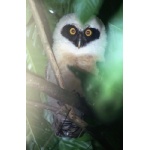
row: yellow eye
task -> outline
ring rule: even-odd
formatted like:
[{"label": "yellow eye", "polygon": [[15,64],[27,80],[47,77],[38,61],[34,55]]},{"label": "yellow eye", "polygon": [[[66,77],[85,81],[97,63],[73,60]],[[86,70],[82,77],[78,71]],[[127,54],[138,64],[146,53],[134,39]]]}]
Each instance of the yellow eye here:
[{"label": "yellow eye", "polygon": [[71,35],[75,35],[76,33],[76,29],[75,28],[71,28],[69,32],[70,32]]},{"label": "yellow eye", "polygon": [[91,36],[92,35],[92,31],[89,29],[88,28],[85,32],[86,37],[87,36]]}]

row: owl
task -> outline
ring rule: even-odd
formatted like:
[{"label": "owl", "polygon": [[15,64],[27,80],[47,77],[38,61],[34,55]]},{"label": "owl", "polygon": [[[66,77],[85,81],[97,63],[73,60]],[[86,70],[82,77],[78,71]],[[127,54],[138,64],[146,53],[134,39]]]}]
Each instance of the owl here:
[{"label": "owl", "polygon": [[72,66],[80,68],[85,71],[88,72],[94,72],[96,67],[95,66],[96,62],[99,61],[103,61],[105,60],[104,56],[106,44],[106,36],[105,27],[102,21],[98,18],[94,16],[87,22],[84,24],[82,24],[75,14],[71,13],[73,14],[68,14],[62,17],[57,24],[53,34],[53,47],[52,45],[53,52],[60,70],[63,80],[65,89],[72,91],[75,91],[82,95],[82,90],[80,80],[69,70],[68,66]]},{"label": "owl", "polygon": [[[84,96],[81,85],[81,82],[69,68],[68,66],[72,66],[86,71],[90,73],[95,72],[96,68],[96,62],[105,60],[104,56],[106,43],[106,36],[105,27],[101,20],[96,17],[92,17],[89,21],[84,24],[82,24],[75,14],[69,14],[62,17],[57,24],[53,34],[53,44],[52,49],[62,76],[65,89],[72,91],[75,91],[81,95],[79,96]],[[62,137],[78,137],[81,133],[82,129],[74,124],[69,120],[65,118],[60,114],[53,114],[53,118],[49,112],[45,111],[44,118],[51,123],[56,135]],[[51,64],[48,64],[46,75],[47,73],[47,80],[52,82],[57,83],[51,68]],[[48,97],[48,103],[61,109],[61,105],[56,100],[51,97]],[[81,118],[83,117],[82,111],[78,110],[79,111],[77,115]]]}]

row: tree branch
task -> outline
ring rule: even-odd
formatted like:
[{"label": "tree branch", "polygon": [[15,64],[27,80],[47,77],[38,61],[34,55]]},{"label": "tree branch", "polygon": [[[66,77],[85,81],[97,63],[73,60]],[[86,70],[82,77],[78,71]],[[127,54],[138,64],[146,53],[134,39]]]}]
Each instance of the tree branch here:
[{"label": "tree branch", "polygon": [[49,105],[34,101],[28,100],[26,101],[27,105],[29,105],[33,106],[37,108],[46,109],[52,111],[53,113],[60,114],[64,116],[66,116],[66,115],[69,111],[68,118],[69,120],[73,122],[80,127],[84,129],[86,128],[88,124],[83,120],[81,119],[75,114],[74,109],[72,106],[65,104],[67,105],[63,105],[58,108],[54,106],[49,106]]},{"label": "tree branch", "polygon": [[[59,109],[59,108],[55,106],[51,106],[40,102],[38,102],[35,100],[33,100],[27,99],[26,102],[27,105],[29,105],[33,106],[37,108],[49,110],[53,112],[54,113],[56,113]],[[65,114],[62,112],[61,112],[61,113]]]},{"label": "tree branch", "polygon": [[34,73],[32,73],[28,71],[26,73],[26,85],[34,88],[45,93],[51,97],[52,97],[62,102],[63,103],[69,104],[69,105],[78,107],[81,103],[78,96],[71,92],[61,88],[53,83],[50,82],[44,79],[43,78],[33,74]]},{"label": "tree branch", "polygon": [[[48,106],[44,104],[39,103],[35,102],[37,103],[31,101],[27,101],[27,104],[32,105],[36,107],[42,108],[50,110],[54,112],[60,111],[60,113],[66,115],[66,113],[69,111],[67,110],[71,110],[68,116],[69,116],[69,119],[80,127],[83,128],[85,128],[88,124],[77,116],[74,112],[73,107],[72,108],[73,104],[75,107],[80,105],[81,104],[79,100],[79,98],[69,91],[63,89],[56,85],[52,83],[47,81],[41,77],[38,77],[38,76],[28,72],[26,72],[26,85],[37,89],[43,92],[56,99],[61,101],[61,102],[65,104],[61,107],[64,109],[61,110],[52,106]],[[66,107],[64,108],[64,107],[63,106],[64,106]]]}]

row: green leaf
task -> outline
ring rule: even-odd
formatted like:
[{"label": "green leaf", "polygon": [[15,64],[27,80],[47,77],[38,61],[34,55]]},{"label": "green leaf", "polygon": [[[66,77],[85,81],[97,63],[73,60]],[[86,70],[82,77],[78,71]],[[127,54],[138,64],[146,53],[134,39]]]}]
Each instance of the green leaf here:
[{"label": "green leaf", "polygon": [[74,11],[78,17],[81,21],[83,23],[84,23],[89,20],[92,16],[97,14],[103,1],[104,0],[75,0],[74,5]]},{"label": "green leaf", "polygon": [[91,139],[91,137],[87,134],[86,134],[81,138],[74,139],[72,138],[73,139],[62,138],[59,143],[59,149],[62,150],[68,150],[66,149],[71,150],[84,150],[88,148],[90,150],[92,150]]},{"label": "green leaf", "polygon": [[[36,140],[36,136],[35,138],[33,131],[29,122],[27,118],[26,120],[26,122],[27,128],[26,126],[27,133],[26,137],[27,145],[27,149],[33,149],[36,144],[37,149],[40,150],[40,148]],[[32,141],[32,142],[31,143],[31,141]]]},{"label": "green leaf", "polygon": [[29,5],[28,1],[26,1],[26,7],[27,5],[26,10],[26,23],[27,25],[30,20],[32,16],[32,15]]},{"label": "green leaf", "polygon": [[113,89],[119,91],[117,92],[122,94],[123,75],[123,22],[122,17],[123,19],[122,12],[122,8],[120,8],[120,9],[115,16],[111,19],[109,24],[108,27],[108,44],[106,50],[107,51],[106,62],[104,70],[104,80],[105,80],[103,85],[105,90],[105,97],[107,94],[107,97],[112,97],[113,93]]},{"label": "green leaf", "polygon": [[[33,107],[29,107],[28,105],[27,110],[27,128],[28,132],[27,137],[27,145],[32,145],[34,142],[37,147],[37,149],[40,149],[42,147],[53,147],[55,143],[59,142],[57,137],[56,138],[52,130],[51,129],[51,125],[44,119],[43,118],[43,110],[38,109]],[[28,139],[29,137],[30,134],[30,139]],[[31,137],[32,135],[32,139]]]},{"label": "green leaf", "polygon": [[117,14],[111,19],[108,26],[107,39],[106,56],[106,60],[104,64],[98,65],[99,70],[99,74],[95,75],[91,75],[84,72],[80,70],[77,70],[77,68],[70,68],[74,73],[78,77],[80,78],[83,85],[84,92],[86,99],[88,103],[93,109],[94,110],[101,121],[111,121],[118,117],[118,114],[122,114],[119,112],[122,111],[123,95],[123,55],[122,57],[123,49],[123,35],[122,14],[122,7]]},{"label": "green leaf", "polygon": [[74,0],[44,0],[44,3],[47,9],[52,16],[52,14],[56,17],[58,18],[56,19],[59,19],[66,14],[71,13],[73,13],[73,10]]},{"label": "green leaf", "polygon": [[42,45],[38,34],[37,29],[34,23],[32,24],[28,27],[27,26],[27,31],[26,36],[27,34],[26,41],[26,51],[27,57],[26,55],[27,63],[27,68],[35,73],[40,74],[38,75],[44,76],[45,74],[45,70],[47,62],[47,59],[45,53],[44,53]]}]

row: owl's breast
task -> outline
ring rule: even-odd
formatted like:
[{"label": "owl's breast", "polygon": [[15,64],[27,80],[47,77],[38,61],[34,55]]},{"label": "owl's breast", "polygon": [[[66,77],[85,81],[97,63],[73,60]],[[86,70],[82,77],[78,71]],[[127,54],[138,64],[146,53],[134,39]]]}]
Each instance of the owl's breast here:
[{"label": "owl's breast", "polygon": [[74,90],[81,94],[82,94],[81,81],[69,70],[68,66],[72,66],[77,67],[84,70],[88,72],[91,72],[95,70],[95,64],[98,58],[96,56],[86,55],[75,55],[71,53],[62,53],[61,56],[54,53],[62,76],[64,82],[65,88],[72,91]]}]

